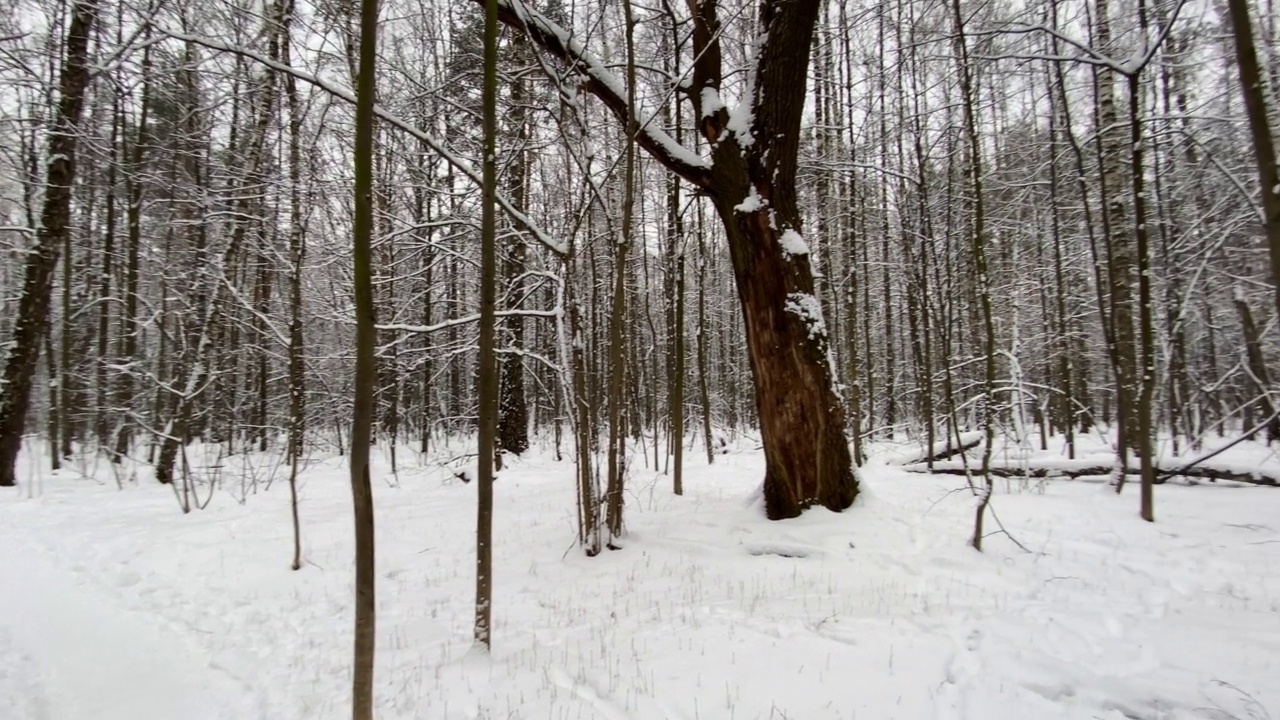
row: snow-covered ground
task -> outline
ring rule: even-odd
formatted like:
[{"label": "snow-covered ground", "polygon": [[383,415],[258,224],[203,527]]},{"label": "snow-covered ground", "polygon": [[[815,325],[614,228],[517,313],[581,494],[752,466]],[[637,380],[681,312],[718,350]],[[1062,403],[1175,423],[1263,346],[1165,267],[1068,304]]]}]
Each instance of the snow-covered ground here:
[{"label": "snow-covered ground", "polygon": [[[841,515],[815,509],[796,521],[769,523],[753,498],[763,471],[760,453],[748,450],[718,456],[713,467],[691,451],[683,498],[670,494],[670,478],[637,466],[630,484],[626,549],[587,559],[575,547],[572,465],[553,461],[544,448],[504,472],[497,484],[495,646],[488,657],[471,651],[475,492],[440,465],[423,466],[405,449],[395,478],[381,457],[376,476],[378,571],[377,715],[379,719],[811,720],[969,717],[975,720],[1280,718],[1280,489],[1219,484],[1158,487],[1155,525],[1138,520],[1136,487],[1118,498],[1106,484],[1080,481],[1000,481],[993,508],[1024,551],[1002,536],[991,536],[982,555],[967,547],[974,503],[961,478],[909,474],[886,463],[913,451],[884,448],[863,473],[864,493],[857,507]],[[104,463],[51,474],[26,463],[24,486],[0,492],[0,720],[305,720],[348,717],[352,534],[347,477],[340,458],[313,461],[301,482],[305,566],[292,573],[288,491],[281,476],[266,490],[266,457],[249,460],[259,471],[257,488],[239,478],[238,458],[223,462],[223,483],[204,509],[181,515],[172,491],[142,478],[121,488]],[[1280,469],[1266,450],[1252,445],[1233,456]]]}]

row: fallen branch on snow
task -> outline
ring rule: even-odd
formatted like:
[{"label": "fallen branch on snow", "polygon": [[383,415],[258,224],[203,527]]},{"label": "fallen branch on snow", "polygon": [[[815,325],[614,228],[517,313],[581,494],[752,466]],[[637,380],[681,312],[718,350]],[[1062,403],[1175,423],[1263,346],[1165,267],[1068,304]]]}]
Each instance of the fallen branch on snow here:
[{"label": "fallen branch on snow", "polygon": [[901,464],[911,465],[943,461],[964,453],[981,445],[985,436],[980,430],[961,434],[959,447],[953,445],[954,439],[950,437],[946,440],[939,443],[934,443],[929,449],[922,449],[920,454],[914,458]]},{"label": "fallen branch on snow", "polygon": [[[1246,471],[1200,464],[1191,467],[1174,465],[1164,467],[1157,465],[1157,484],[1161,484],[1172,477],[1186,477],[1216,482],[1220,480],[1263,486],[1280,487],[1280,476],[1258,470]],[[1022,466],[994,466],[990,470],[992,476],[1003,478],[1072,478],[1092,476],[1107,476],[1114,472],[1114,467],[1110,465],[1090,465],[1068,466],[1059,464],[1037,466],[1033,462]],[[958,466],[936,466],[931,470],[923,463],[901,466],[906,472],[957,475],[964,475],[968,472],[977,472]],[[1125,468],[1125,475],[1140,475],[1139,468]]]}]

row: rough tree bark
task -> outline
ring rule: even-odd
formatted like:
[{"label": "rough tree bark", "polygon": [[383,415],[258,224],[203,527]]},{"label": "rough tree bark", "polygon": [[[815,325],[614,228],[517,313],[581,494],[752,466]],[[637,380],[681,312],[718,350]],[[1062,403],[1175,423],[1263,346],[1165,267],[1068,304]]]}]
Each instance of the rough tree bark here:
[{"label": "rough tree bark", "polygon": [[89,64],[89,43],[98,10],[98,0],[81,0],[72,5],[66,40],[65,61],[61,72],[59,100],[48,142],[48,166],[44,202],[35,244],[27,255],[22,288],[11,346],[0,381],[0,486],[16,485],[15,464],[20,449],[30,399],[31,383],[44,337],[48,330],[53,277],[61,249],[69,235],[78,130],[83,108],[85,91],[91,79]]},{"label": "rough tree bark", "polygon": [[[818,0],[790,1],[770,0],[760,3],[753,66],[749,71],[743,102],[731,109],[720,100],[722,69],[716,1],[704,0],[693,7],[693,79],[687,93],[697,112],[700,132],[710,145],[710,163],[688,152],[662,130],[644,124],[634,141],[666,168],[695,186],[710,199],[724,226],[744,321],[766,461],[764,492],[767,515],[773,519],[796,517],[806,508],[817,504],[839,512],[851,505],[859,489],[844,431],[844,406],[835,391],[826,330],[814,286],[814,279],[797,204],[796,171],[811,43],[821,4]],[[622,83],[563,29],[516,0],[498,0],[501,21],[523,31],[546,52],[573,65],[585,90],[604,103],[622,123],[633,120]]]}]

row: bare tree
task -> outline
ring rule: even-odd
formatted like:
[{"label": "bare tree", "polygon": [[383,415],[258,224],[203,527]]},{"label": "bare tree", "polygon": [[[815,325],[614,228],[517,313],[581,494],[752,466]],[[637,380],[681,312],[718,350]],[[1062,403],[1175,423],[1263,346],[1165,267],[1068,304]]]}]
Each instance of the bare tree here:
[{"label": "bare tree", "polygon": [[[659,128],[642,124],[634,140],[661,164],[709,196],[725,230],[744,322],[766,461],[764,491],[767,513],[773,519],[793,517],[815,503],[839,511],[851,505],[858,487],[844,430],[843,405],[835,393],[827,330],[815,292],[814,279],[796,198],[796,172],[811,42],[821,3],[766,1],[760,5],[756,26],[755,54],[741,104],[730,109],[720,97],[723,76],[720,23],[716,1],[704,0],[693,8],[692,82],[688,94],[712,154],[709,162],[685,149]],[[623,124],[640,123],[622,82],[562,28],[517,0],[501,0],[498,11],[502,21],[527,33],[535,43],[579,72],[586,90],[600,100]]]},{"label": "bare tree", "polygon": [[76,168],[77,140],[86,90],[90,81],[89,44],[98,13],[98,0],[77,0],[71,7],[56,110],[48,142],[48,165],[43,206],[34,244],[27,256],[16,321],[0,384],[0,486],[16,485],[15,464],[21,446],[30,399],[31,385],[42,343],[49,328],[49,314],[54,272],[61,252],[70,235],[71,207]]}]

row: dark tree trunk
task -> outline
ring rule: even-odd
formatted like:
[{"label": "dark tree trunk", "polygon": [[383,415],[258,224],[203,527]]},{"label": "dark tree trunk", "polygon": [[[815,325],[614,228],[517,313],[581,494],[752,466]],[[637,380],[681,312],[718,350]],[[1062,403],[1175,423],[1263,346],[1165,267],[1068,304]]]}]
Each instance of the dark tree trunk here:
[{"label": "dark tree trunk", "polygon": [[[150,47],[144,50],[142,61],[143,86],[137,133],[132,151],[132,159],[126,184],[127,208],[127,241],[124,291],[125,301],[121,336],[118,342],[118,362],[131,363],[135,361],[143,325],[139,312],[140,300],[138,290],[140,267],[142,181],[136,176],[140,171],[145,147],[148,141],[148,111],[150,102]],[[116,406],[121,415],[117,420],[115,447],[111,454],[113,462],[119,463],[128,453],[131,440],[131,423],[128,416],[133,404],[134,383],[132,372],[127,371],[120,373],[116,389]],[[190,70],[183,70],[181,75],[185,90],[190,91],[193,84]],[[188,153],[183,163],[190,169],[197,164],[194,153]],[[187,45],[184,60],[192,61],[192,47]],[[191,172],[190,182],[196,183],[198,172]],[[161,333],[160,344],[164,345],[164,333]],[[194,122],[194,112],[187,122]],[[195,102],[194,97],[188,97],[191,102]]]},{"label": "dark tree trunk", "polygon": [[[858,490],[844,428],[844,405],[835,392],[826,331],[817,299],[811,263],[803,242],[795,188],[796,166],[811,41],[820,2],[766,2],[761,6],[758,31],[766,38],[757,60],[753,123],[746,138],[728,129],[724,110],[704,119],[703,131],[715,149],[707,190],[725,227],[746,332],[766,464],[764,487],[767,514],[772,519],[793,517],[812,504],[839,511],[851,505]],[[695,68],[695,85],[719,86],[719,67]],[[704,4],[705,40],[713,43],[715,21]],[[749,195],[759,197],[755,212],[741,211]],[[695,52],[699,33],[695,28]]]},{"label": "dark tree trunk", "polygon": [[105,228],[98,271],[97,296],[99,307],[97,312],[95,374],[95,414],[94,435],[99,447],[109,450],[109,427],[107,371],[110,336],[111,303],[107,301],[110,295],[115,253],[116,219],[116,194],[117,174],[120,158],[119,135],[122,122],[119,97],[113,98],[112,111],[112,128],[108,144],[110,155],[106,178],[105,201]]},{"label": "dark tree trunk", "polygon": [[0,397],[0,486],[16,485],[15,465],[25,427],[25,421],[30,401],[31,382],[44,336],[48,331],[53,275],[59,259],[60,250],[69,235],[78,127],[82,113],[85,91],[91,78],[88,64],[89,42],[98,9],[97,0],[81,0],[73,4],[67,35],[65,61],[60,80],[60,98],[49,140],[49,162],[44,203],[35,245],[27,256],[22,288],[10,351],[4,366]]},{"label": "dark tree trunk", "polygon": [[1248,0],[1228,0],[1229,13],[1235,39],[1238,70],[1252,137],[1260,186],[1261,203],[1264,213],[1264,229],[1275,289],[1275,307],[1280,314],[1280,168],[1277,164],[1274,139],[1271,133],[1265,90],[1254,40]]},{"label": "dark tree trunk", "polygon": [[[290,172],[289,193],[289,336],[288,359],[289,401],[288,448],[290,501],[293,536],[293,554],[291,569],[301,569],[301,546],[297,483],[306,427],[305,339],[302,314],[302,276],[306,254],[306,242],[301,181],[303,116],[295,77],[287,74],[285,81],[289,115],[288,167]],[[287,40],[291,31],[289,26],[294,16],[294,3],[289,0],[282,31]],[[290,43],[286,41],[282,46],[282,60],[290,64]]]},{"label": "dark tree trunk", "polygon": [[484,80],[482,96],[483,138],[481,225],[481,269],[478,375],[478,456],[476,545],[477,549],[474,637],[476,645],[487,651],[491,648],[493,570],[492,555],[494,451],[496,446],[498,391],[498,371],[495,352],[496,260],[496,77],[498,24],[495,0],[488,0],[485,13],[484,38]]},{"label": "dark tree trunk", "polygon": [[362,0],[359,9],[359,64],[353,78],[356,85],[356,114],[354,146],[353,289],[355,309],[355,373],[351,427],[350,482],[352,491],[355,538],[355,605],[352,683],[352,720],[374,720],[374,664],[376,645],[376,580],[375,519],[370,476],[370,446],[373,438],[374,404],[378,374],[376,355],[377,334],[371,263],[372,236],[375,228],[373,162],[374,147],[378,5],[377,0]]},{"label": "dark tree trunk", "polygon": [[[1257,394],[1257,400],[1252,404],[1266,424],[1268,444],[1280,438],[1280,418],[1276,418],[1276,412],[1269,395],[1270,379],[1262,349],[1261,338],[1249,306],[1242,296],[1237,296],[1234,301],[1240,321],[1245,345],[1248,374]],[[1246,419],[1242,424],[1246,429],[1253,425],[1254,420]]]},{"label": "dark tree trunk", "polygon": [[[529,447],[528,431],[529,418],[524,379],[524,357],[518,352],[506,352],[501,357],[497,441],[499,451],[522,455]],[[526,147],[530,134],[526,110],[527,100],[523,80],[515,79],[511,96],[511,119],[517,144],[517,156],[507,176],[508,189],[514,206],[523,213],[526,209],[528,157]],[[525,288],[522,278],[525,271],[526,247],[523,237],[515,236],[503,266],[507,309],[520,310],[523,306]],[[504,337],[510,348],[518,350],[525,348],[524,319],[517,314],[506,318],[503,323]],[[516,57],[523,60],[528,56],[526,43],[516,43]]]}]

